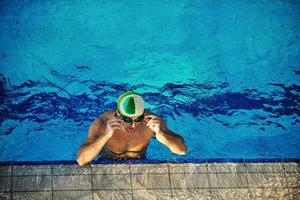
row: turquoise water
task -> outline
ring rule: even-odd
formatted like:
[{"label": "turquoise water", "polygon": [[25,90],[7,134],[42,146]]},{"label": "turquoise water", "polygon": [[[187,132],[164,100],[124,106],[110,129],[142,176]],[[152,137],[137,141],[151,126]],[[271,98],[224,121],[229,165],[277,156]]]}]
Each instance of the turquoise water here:
[{"label": "turquoise water", "polygon": [[86,138],[89,125],[101,113],[115,108],[118,96],[128,90],[134,90],[142,94],[146,101],[146,107],[164,118],[170,129],[183,136],[188,147],[188,153],[184,156],[176,156],[154,138],[150,143],[147,153],[147,161],[176,161],[181,162],[205,159],[300,159],[300,8],[300,1],[259,0],[227,1],[176,1],[68,1],[64,0],[42,1],[13,1],[5,0],[0,3],[0,162],[15,161],[52,161],[75,160],[78,148]]}]

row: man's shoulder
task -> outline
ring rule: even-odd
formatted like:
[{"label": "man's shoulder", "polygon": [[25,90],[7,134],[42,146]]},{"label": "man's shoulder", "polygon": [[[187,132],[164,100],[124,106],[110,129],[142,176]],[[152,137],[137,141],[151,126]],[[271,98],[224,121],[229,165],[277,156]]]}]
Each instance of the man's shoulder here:
[{"label": "man's shoulder", "polygon": [[100,129],[105,127],[107,122],[111,117],[113,113],[113,111],[108,111],[99,116],[91,123],[90,128]]},{"label": "man's shoulder", "polygon": [[109,117],[109,118],[113,116],[114,116],[115,112],[115,110],[109,110],[111,111],[107,111],[101,115],[99,116],[102,117]]}]

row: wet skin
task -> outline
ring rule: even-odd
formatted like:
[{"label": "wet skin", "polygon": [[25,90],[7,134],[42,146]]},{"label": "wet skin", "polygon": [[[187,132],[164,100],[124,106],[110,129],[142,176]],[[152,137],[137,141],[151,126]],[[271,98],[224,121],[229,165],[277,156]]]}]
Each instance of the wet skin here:
[{"label": "wet skin", "polygon": [[96,119],[91,125],[89,129],[88,137],[84,143],[79,149],[77,161],[80,166],[85,165],[96,157],[100,153],[103,148],[107,149],[112,152],[115,153],[124,158],[139,158],[144,151],[153,135],[155,135],[158,141],[167,146],[172,152],[183,156],[186,152],[186,147],[182,137],[168,129],[164,121],[158,116],[152,113],[145,112],[144,120],[140,122],[135,122],[134,120],[141,116],[137,116],[129,117],[134,121],[130,123],[124,122],[121,116],[115,116],[116,111],[108,111]]}]

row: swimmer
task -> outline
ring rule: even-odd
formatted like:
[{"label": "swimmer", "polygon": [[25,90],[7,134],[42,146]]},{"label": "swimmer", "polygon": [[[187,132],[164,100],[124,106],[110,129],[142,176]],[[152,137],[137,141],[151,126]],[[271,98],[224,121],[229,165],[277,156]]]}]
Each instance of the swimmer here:
[{"label": "swimmer", "polygon": [[174,153],[180,155],[186,155],[186,147],[184,143],[184,139],[179,135],[171,131],[166,125],[163,119],[157,115],[149,112],[144,109],[144,100],[140,95],[134,92],[126,92],[119,97],[116,110],[106,112],[97,118],[89,127],[87,139],[79,149],[77,157],[77,162],[79,166],[83,166],[95,159],[100,153],[103,153],[104,157],[112,160],[131,159],[135,159],[144,158],[147,146],[154,134],[158,141],[166,146]]}]

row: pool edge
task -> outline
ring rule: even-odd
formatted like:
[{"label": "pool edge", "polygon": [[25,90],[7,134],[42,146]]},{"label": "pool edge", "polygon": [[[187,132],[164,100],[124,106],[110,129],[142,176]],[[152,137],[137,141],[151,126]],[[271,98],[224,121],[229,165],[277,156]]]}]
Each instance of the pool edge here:
[{"label": "pool edge", "polygon": [[[138,160],[140,159],[134,160],[124,160],[118,161],[108,160],[104,160],[92,161],[91,164],[153,164],[172,163],[176,164],[177,163],[265,163],[286,162],[300,162],[300,158],[284,158],[280,159],[276,158],[277,159],[267,158],[261,158],[259,159],[198,159],[176,160]],[[0,166],[7,165],[51,165],[56,164],[54,165],[60,164],[65,165],[72,164],[76,164],[78,163],[74,160],[63,160],[59,161],[0,161]]]}]

